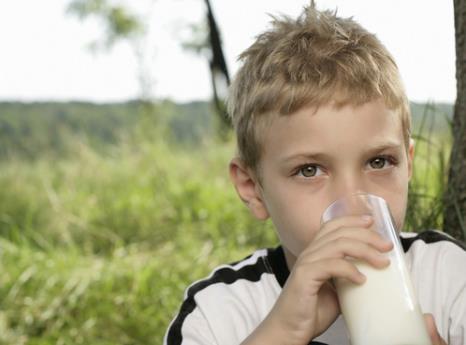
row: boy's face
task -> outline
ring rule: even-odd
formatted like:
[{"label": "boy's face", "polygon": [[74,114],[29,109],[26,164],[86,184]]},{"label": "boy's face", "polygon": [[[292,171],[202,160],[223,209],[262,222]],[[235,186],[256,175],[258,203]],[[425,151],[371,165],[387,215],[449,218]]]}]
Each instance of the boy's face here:
[{"label": "boy's face", "polygon": [[321,216],[326,207],[338,198],[357,192],[366,192],[380,196],[387,201],[398,229],[402,228],[406,209],[408,185],[412,170],[413,145],[411,143],[407,153],[402,131],[401,120],[398,115],[385,107],[383,100],[369,102],[357,107],[348,105],[338,109],[330,105],[322,106],[316,112],[314,107],[304,108],[289,116],[282,116],[274,118],[263,137],[263,145],[264,149],[259,166],[261,179],[260,184],[251,171],[242,167],[239,160],[233,160],[230,169],[233,180],[240,195],[257,218],[264,219],[271,217],[289,259],[293,260],[312,240],[320,228]]}]

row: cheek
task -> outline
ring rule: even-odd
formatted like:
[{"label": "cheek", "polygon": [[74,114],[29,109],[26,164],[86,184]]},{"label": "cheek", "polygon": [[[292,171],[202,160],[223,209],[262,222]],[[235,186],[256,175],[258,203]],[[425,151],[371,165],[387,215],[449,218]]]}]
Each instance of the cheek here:
[{"label": "cheek", "polygon": [[276,189],[273,194],[267,196],[267,208],[281,242],[293,255],[298,256],[301,252],[314,237],[320,228],[320,221],[321,215],[325,207],[325,205],[315,201],[315,198],[310,198],[301,188],[301,192],[294,192],[291,187],[285,190],[281,190]]},{"label": "cheek", "polygon": [[404,221],[406,209],[406,200],[402,200],[404,201],[400,201],[392,206],[390,206],[390,210],[393,217],[393,219],[395,223],[395,227],[398,232],[402,231],[403,225],[404,225]]},{"label": "cheek", "polygon": [[407,169],[401,169],[397,175],[392,177],[389,181],[384,181],[378,185],[374,193],[385,199],[388,205],[397,229],[399,232],[403,227],[407,203],[408,187],[409,181]]},{"label": "cheek", "polygon": [[385,199],[387,202],[394,221],[395,222],[395,226],[398,232],[402,230],[404,224],[404,220],[407,206],[407,187],[399,190],[398,193],[389,195]]}]

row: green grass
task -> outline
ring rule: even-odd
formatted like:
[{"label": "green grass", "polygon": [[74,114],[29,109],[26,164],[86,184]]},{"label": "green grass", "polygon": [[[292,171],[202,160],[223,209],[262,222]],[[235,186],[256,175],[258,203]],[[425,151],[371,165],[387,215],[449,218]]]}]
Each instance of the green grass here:
[{"label": "green grass", "polygon": [[251,218],[230,185],[227,172],[228,161],[234,150],[231,144],[207,144],[192,150],[168,145],[160,140],[133,142],[127,139],[105,156],[77,142],[74,147],[74,159],[53,160],[46,157],[33,161],[4,161],[0,170],[0,344],[159,344],[168,324],[175,313],[187,284],[205,275],[218,264],[239,259],[257,247],[274,245],[277,241],[269,223],[260,223]]},{"label": "green grass", "polygon": [[[256,222],[237,198],[228,178],[227,165],[235,150],[232,144],[206,140],[202,145],[181,146],[155,137],[145,139],[128,137],[106,151],[97,151],[77,141],[70,144],[71,154],[62,159],[45,156],[33,161],[11,160],[1,162],[0,174],[0,344],[135,344],[159,344],[168,324],[175,313],[188,284],[206,275],[215,265],[240,259],[256,248],[275,245],[277,241],[270,223]],[[441,205],[439,194],[443,190],[445,162],[449,138],[436,139],[441,145],[418,140],[416,167],[410,192],[410,206],[407,218],[407,228],[413,230],[441,226]]]},{"label": "green grass", "polygon": [[2,240],[0,244],[3,252],[0,268],[2,272],[0,326],[0,344],[160,344],[164,330],[182,298],[182,293],[188,281],[193,281],[204,275],[221,260],[231,260],[231,255],[244,255],[240,250],[233,253],[214,249],[211,244],[198,241],[188,244],[165,243],[156,250],[142,249],[138,246],[123,247],[108,256],[92,256],[73,251],[56,250],[44,252]]},{"label": "green grass", "polygon": [[451,146],[451,136],[447,133],[425,136],[419,135],[415,135],[415,157],[412,178],[410,182],[409,191],[408,206],[406,218],[406,229],[410,231],[418,231],[422,229],[441,229],[443,221],[443,197],[448,180],[448,163]]}]

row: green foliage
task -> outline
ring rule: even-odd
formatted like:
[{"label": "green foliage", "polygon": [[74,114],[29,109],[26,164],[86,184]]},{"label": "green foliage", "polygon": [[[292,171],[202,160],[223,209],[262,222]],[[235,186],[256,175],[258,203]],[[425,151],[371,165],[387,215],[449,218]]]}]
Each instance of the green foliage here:
[{"label": "green foliage", "polygon": [[406,229],[412,231],[417,231],[421,229],[442,229],[443,217],[443,199],[448,177],[448,162],[452,141],[449,121],[452,115],[451,106],[427,104],[422,109],[420,105],[414,105],[413,113],[414,121],[415,159],[413,175],[409,188],[408,207],[406,217]]},{"label": "green foliage", "polygon": [[416,137],[423,137],[423,139],[428,140],[433,136],[442,135],[451,136],[451,123],[453,116],[453,108],[452,104],[442,103],[435,103],[437,104],[429,103],[423,104],[411,102],[410,105],[412,116],[413,127],[412,131]]},{"label": "green foliage", "polygon": [[[207,138],[212,137],[214,128],[213,121],[214,115],[208,102],[194,102],[183,104],[177,104],[167,101],[151,106],[139,101],[133,101],[124,103],[100,104],[84,102],[56,103],[32,103],[0,102],[0,161],[7,159],[19,159],[35,160],[44,157],[58,159],[75,156],[76,143],[80,143],[99,153],[104,153],[112,149],[116,145],[129,133],[137,131],[153,131],[154,125],[167,128],[168,133],[177,145],[188,146],[197,145]],[[153,132],[143,134],[148,139],[153,137]]]},{"label": "green foliage", "polygon": [[190,37],[182,42],[182,48],[187,51],[192,52],[196,54],[208,54],[207,52],[209,48],[209,44],[208,27],[206,21],[201,21],[203,22],[189,25],[189,29],[191,33],[191,37]]},{"label": "green foliage", "polygon": [[259,224],[251,218],[235,196],[226,176],[226,159],[232,152],[232,146],[218,147],[209,144],[197,152],[170,148],[164,143],[140,143],[136,146],[124,142],[109,155],[99,154],[84,146],[73,159],[52,161],[44,156],[35,162],[13,161],[6,163],[0,177],[1,253],[1,281],[0,340],[9,344],[136,344],[159,343],[164,331],[180,300],[187,283],[206,274],[214,264],[238,259],[257,246],[272,245],[277,242],[268,224]]},{"label": "green foliage", "polygon": [[212,240],[241,245],[246,243],[257,244],[262,241],[262,235],[252,232],[246,236],[242,231],[254,225],[237,200],[227,178],[225,159],[233,152],[230,147],[217,147],[210,153],[206,147],[197,152],[188,152],[182,149],[169,148],[162,142],[156,145],[139,143],[138,147],[122,143],[107,156],[100,155],[87,147],[79,144],[73,159],[52,162],[45,159],[34,162],[12,161],[0,173],[0,200],[6,201],[0,205],[0,212],[6,229],[1,233],[13,240],[16,234],[35,234],[28,237],[31,243],[44,249],[43,241],[52,246],[77,246],[88,253],[107,253],[119,247],[134,243],[145,243],[155,247],[159,244],[193,232],[201,240]]},{"label": "green foliage", "polygon": [[52,156],[56,158],[69,155],[72,151],[70,144],[79,141],[98,149],[105,148],[114,144],[118,141],[122,129],[132,130],[138,119],[138,110],[139,104],[135,102],[120,104],[99,105],[90,103],[79,102],[63,103],[21,103],[5,102],[0,104],[0,161],[9,158],[18,158],[35,159],[43,155]]},{"label": "green foliage", "polygon": [[[271,225],[254,220],[236,196],[228,178],[227,164],[235,149],[232,142],[219,142],[214,139],[211,113],[205,103],[177,105],[167,101],[157,105],[154,114],[141,115],[138,104],[104,105],[77,104],[39,105],[0,104],[0,124],[8,123],[10,129],[0,136],[1,148],[8,147],[0,162],[0,344],[132,344],[158,344],[177,309],[188,284],[204,276],[219,263],[237,261],[258,247],[275,246],[278,242]],[[409,230],[438,227],[441,221],[441,200],[438,196],[442,191],[450,138],[435,132],[417,134],[417,155],[406,225]],[[54,129],[58,122],[66,135],[57,136]]]},{"label": "green foliage", "polygon": [[[200,242],[192,243],[186,247],[179,247],[166,243],[157,250],[143,250],[136,246],[121,248],[109,256],[99,257],[83,255],[74,251],[64,251],[59,249],[43,252],[2,240],[0,244],[3,253],[0,265],[2,280],[0,291],[2,298],[2,308],[0,312],[0,344],[159,344],[169,320],[180,301],[185,284],[205,274],[211,265],[220,263],[208,261],[208,257],[214,253],[217,258],[229,259],[228,255],[212,252],[211,246],[202,246]],[[201,248],[200,252],[195,248]]]},{"label": "green foliage", "polygon": [[[68,12],[83,20],[89,17],[95,17],[104,25],[105,31],[105,38],[102,39],[104,47],[108,49],[112,47],[116,41],[126,39],[132,39],[137,38],[144,33],[144,26],[142,21],[136,14],[132,13],[125,7],[121,5],[112,3],[106,0],[74,0],[69,3]],[[96,42],[94,45],[96,47],[100,44]]]}]

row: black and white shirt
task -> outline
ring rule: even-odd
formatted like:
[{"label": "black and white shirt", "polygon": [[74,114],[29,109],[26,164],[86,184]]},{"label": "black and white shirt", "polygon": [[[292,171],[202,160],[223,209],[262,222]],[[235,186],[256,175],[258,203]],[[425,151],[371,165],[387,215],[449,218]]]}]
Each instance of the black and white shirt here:
[{"label": "black and white shirt", "polygon": [[[191,285],[186,291],[184,301],[177,316],[173,319],[165,336],[164,345],[239,345],[259,324],[267,315],[278,297],[289,274],[282,248],[266,249],[259,250],[243,260],[233,264],[220,266],[213,271],[210,276]],[[406,261],[423,313],[433,313],[440,335],[451,345],[466,345],[466,251],[463,245],[443,233],[436,231],[427,231],[418,235],[414,233],[402,233],[400,237],[406,256]],[[349,345],[345,324],[341,315],[325,333],[313,340],[310,344]]]}]

